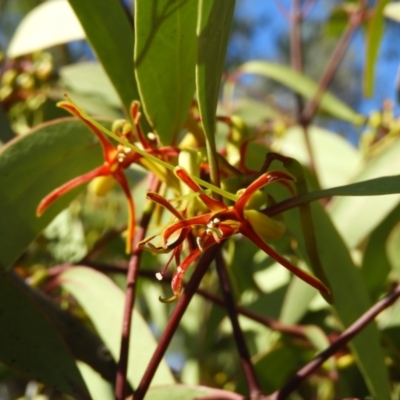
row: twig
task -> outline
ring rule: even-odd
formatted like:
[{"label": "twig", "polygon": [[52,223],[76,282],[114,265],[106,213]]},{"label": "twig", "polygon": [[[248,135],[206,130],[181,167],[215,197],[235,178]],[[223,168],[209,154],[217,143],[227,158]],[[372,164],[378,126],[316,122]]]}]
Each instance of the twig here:
[{"label": "twig", "polygon": [[[303,17],[301,7],[301,0],[292,0],[292,3],[290,19],[291,24],[290,35],[291,64],[294,71],[301,73],[303,70],[302,49],[301,40],[301,25]],[[297,105],[297,121],[302,128],[306,148],[309,158],[309,166],[318,181],[318,176],[316,167],[315,158],[310,139],[308,127],[309,127],[310,120],[306,120],[302,117],[303,103],[303,97],[297,93],[295,94]]]},{"label": "twig", "polygon": [[[134,250],[128,265],[124,310],[122,326],[120,353],[117,369],[115,388],[115,396],[116,400],[124,400],[126,397],[128,357],[130,343],[132,316],[132,312],[134,307],[136,291],[136,284],[143,250],[136,245],[145,238],[148,225],[155,207],[155,203],[151,201],[147,201],[145,205],[139,227],[136,233],[133,246]],[[158,190],[160,181],[150,174],[149,179],[149,186],[150,190]]]},{"label": "twig", "polygon": [[283,400],[291,393],[308,377],[330,357],[333,355],[353,338],[369,324],[378,314],[391,305],[400,297],[400,285],[397,285],[392,292],[369,309],[336,339],[327,349],[320,353],[309,363],[299,370],[293,378],[281,389],[269,396],[264,400]]},{"label": "twig", "polygon": [[[271,329],[286,334],[306,338],[304,327],[300,325],[290,325],[282,323],[280,321],[270,318],[247,309],[239,305],[236,305],[236,309],[238,313]],[[127,268],[123,265],[113,265],[105,263],[93,262],[85,261],[85,265],[102,272],[109,273],[119,273],[126,274]],[[201,288],[197,288],[196,294],[222,307],[225,307],[225,303],[222,298]],[[163,280],[159,281],[154,278],[157,271],[145,270],[139,270],[139,277],[150,279],[157,283],[163,284],[167,284],[171,282],[171,276],[167,274],[163,275]],[[64,264],[59,266],[54,267],[49,270],[49,275],[53,276],[73,266],[70,264]]]},{"label": "twig", "polygon": [[349,45],[351,39],[356,30],[364,21],[367,16],[365,8],[365,1],[360,0],[358,9],[350,13],[348,24],[333,53],[327,64],[327,66],[319,82],[316,92],[313,97],[302,112],[302,119],[304,123],[309,123],[313,117],[319,105],[322,96],[331,83]]},{"label": "twig", "polygon": [[178,327],[180,321],[199,285],[209,266],[220,249],[222,244],[211,247],[206,250],[200,260],[182,294],[178,301],[166,327],[159,341],[156,349],[148,365],[140,383],[134,395],[134,400],[142,400],[144,397],[148,389],[154,375],[163,357],[174,334]]},{"label": "twig", "polygon": [[133,254],[130,259],[127,272],[127,278],[123,319],[121,338],[120,354],[117,369],[115,388],[115,396],[116,400],[124,400],[126,396],[126,389],[129,347],[130,343],[130,339],[132,316],[132,311],[134,307],[137,277],[139,270],[140,262],[143,250],[139,248],[135,248],[137,243],[144,239],[146,234],[147,228],[151,218],[155,203],[148,201],[142,215],[141,223],[135,237],[134,246],[135,249]]},{"label": "twig", "polygon": [[231,286],[224,261],[220,252],[216,255],[216,267],[225,303],[225,306],[232,325],[234,339],[236,343],[236,345],[241,361],[243,371],[248,385],[249,393],[251,399],[257,399],[262,393],[254,367],[251,361],[250,354],[245,341],[244,335],[238,320],[238,314],[234,298],[232,293]]},{"label": "twig", "polygon": [[[290,325],[282,323],[279,321],[262,315],[247,309],[237,304],[236,309],[238,313],[271,329],[283,333],[305,338],[306,336],[303,325]],[[111,265],[106,263],[92,262],[86,262],[85,265],[94,269],[107,273],[121,273],[126,274],[127,268],[123,265]],[[195,293],[221,307],[225,307],[225,303],[223,299],[199,287]],[[171,276],[166,274],[163,276],[163,280],[161,281],[154,279],[157,271],[145,270],[139,270],[139,276],[143,278],[150,279],[157,283],[166,284],[171,282]],[[49,274],[53,276],[73,266],[70,264],[64,264],[59,266],[54,267],[49,270]]]}]

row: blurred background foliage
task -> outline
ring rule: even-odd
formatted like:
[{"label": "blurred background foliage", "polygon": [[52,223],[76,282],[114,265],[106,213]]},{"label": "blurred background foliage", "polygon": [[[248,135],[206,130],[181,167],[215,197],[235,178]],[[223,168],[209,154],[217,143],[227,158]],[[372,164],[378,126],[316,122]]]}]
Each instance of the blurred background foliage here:
[{"label": "blurred background foliage", "polygon": [[[3,154],[7,154],[7,143],[16,137],[21,138],[15,148],[21,158],[18,162],[2,157],[1,171],[23,164],[26,185],[21,204],[3,209],[0,240],[17,237],[19,250],[3,244],[1,263],[5,268],[10,261],[16,273],[0,284],[0,302],[15,301],[23,319],[31,317],[35,331],[22,346],[14,336],[28,326],[11,323],[0,340],[0,399],[50,399],[87,398],[87,386],[93,399],[113,399],[112,372],[118,357],[118,343],[128,258],[123,249],[127,215],[124,195],[115,187],[104,197],[97,197],[89,190],[79,190],[59,204],[45,220],[37,221],[32,212],[40,199],[30,183],[30,173],[42,165],[38,158],[23,152],[25,148],[43,148],[25,134],[36,128],[37,137],[57,133],[66,152],[55,150],[54,173],[46,177],[49,189],[99,164],[100,151],[89,134],[70,120],[62,129],[57,125],[40,125],[67,115],[55,105],[66,93],[90,114],[102,118],[105,124],[124,116],[120,93],[113,86],[78,27],[68,30],[69,38],[59,37],[60,42],[19,54],[24,39],[16,39],[17,28],[26,15],[43,2],[32,0],[3,0],[0,4],[1,87],[0,136]],[[367,30],[365,26],[358,29],[329,88],[344,108],[340,118],[338,105],[331,97],[308,129],[314,152],[315,171],[307,170],[312,189],[333,187],[382,176],[399,174],[400,129],[397,72],[400,61],[400,26],[392,15],[384,23],[384,30],[375,63],[373,96],[365,97],[363,86]],[[245,64],[253,60],[290,66],[290,25],[288,19],[289,1],[263,2],[256,0],[237,0],[228,49],[218,110],[219,114],[238,115],[246,122],[248,138],[258,138],[249,144],[247,167],[259,171],[268,150],[280,152],[310,166],[310,159],[297,118],[296,90],[296,77],[281,72],[274,76],[266,64]],[[239,317],[263,392],[270,393],[280,388],[301,367],[327,346],[343,329],[343,320],[318,295],[251,243],[236,238],[225,246],[224,253],[235,294],[241,307],[286,325],[280,332],[248,315]],[[369,303],[377,301],[399,280],[400,218],[399,194],[382,198],[333,198],[325,207],[340,235],[340,245],[346,250],[329,251],[329,243],[324,244],[325,257],[333,264],[356,266],[363,282],[361,291]],[[246,395],[246,384],[240,367],[230,324],[224,309],[204,296],[196,296],[184,316],[147,399],[165,398],[165,392],[158,393],[157,384],[179,383],[219,388]],[[397,399],[400,392],[400,322],[396,305],[380,315],[377,323],[382,351],[383,378],[370,383],[352,351],[345,347],[295,392],[291,399],[327,399],[351,397],[385,399]],[[168,296],[170,288],[155,281],[153,276],[165,263],[166,257],[144,253],[134,320],[138,334],[135,351],[143,350],[138,364],[137,352],[130,354],[129,383],[136,385],[175,305],[162,305],[156,298]],[[345,27],[345,9],[356,4],[352,1],[305,1],[311,7],[301,28],[304,74],[317,83]],[[275,249],[301,265],[307,262],[299,235],[298,214],[286,218],[288,233],[273,244]],[[217,123],[216,143],[232,164],[237,163],[237,145],[243,138],[229,137],[225,124]],[[127,171],[139,216],[143,207],[146,176],[141,168],[132,168]],[[70,362],[63,342],[79,362],[80,376],[69,364],[62,379],[34,363],[37,358],[47,360],[50,365]],[[212,268],[201,283],[209,293],[218,293],[218,278]],[[209,392],[182,386],[177,395],[184,399]],[[23,287],[22,280],[47,295],[44,300],[32,299],[32,294]],[[328,242],[334,228],[321,217],[319,232],[325,233]],[[44,349],[36,348],[38,332],[50,332],[42,334],[52,344]],[[126,1],[122,8],[132,23],[132,4]],[[299,79],[311,98],[315,85]],[[29,227],[22,235],[17,216]],[[279,200],[280,192],[272,187],[270,195]],[[71,263],[94,266],[68,269]],[[91,148],[90,155],[83,160],[81,155],[86,148]],[[51,147],[41,155],[48,163]],[[264,71],[256,74],[245,72],[254,67]],[[359,293],[344,282],[344,291]],[[383,2],[369,1],[372,10]],[[14,188],[2,187],[1,192],[13,193]],[[6,352],[7,348],[20,348],[20,353]],[[12,335],[14,342],[6,343],[8,335]],[[66,360],[53,355],[58,350]],[[70,159],[69,146],[76,152]],[[89,358],[92,350],[98,357]]]}]

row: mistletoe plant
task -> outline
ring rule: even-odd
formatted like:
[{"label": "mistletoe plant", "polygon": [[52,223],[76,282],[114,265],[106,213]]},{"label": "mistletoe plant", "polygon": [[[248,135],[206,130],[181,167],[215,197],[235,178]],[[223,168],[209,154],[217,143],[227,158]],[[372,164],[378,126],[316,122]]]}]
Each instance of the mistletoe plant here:
[{"label": "mistletoe plant", "polygon": [[[317,84],[303,73],[301,27],[316,2],[292,1],[290,11],[280,6],[290,34],[291,67],[260,61],[248,61],[222,77],[235,6],[235,1],[134,1],[133,24],[121,2],[62,0],[39,7],[60,7],[59,12],[76,15],[99,62],[60,67],[55,83],[41,88],[41,103],[73,115],[46,117],[28,133],[8,141],[9,131],[1,135],[0,166],[0,268],[0,358],[5,389],[26,387],[47,398],[146,400],[163,398],[274,399],[327,399],[351,397],[382,399],[397,398],[400,390],[399,343],[400,326],[395,303],[400,295],[398,261],[400,208],[399,203],[400,183],[398,163],[400,126],[391,102],[370,116],[360,115],[328,91],[354,34],[361,25],[367,25],[366,91],[371,91],[374,65],[383,25],[384,1],[370,7],[365,0],[342,4],[339,14],[347,24]],[[336,134],[313,124],[319,112],[356,127],[365,126],[366,133],[359,151]],[[290,112],[259,88],[262,77],[291,88],[297,111]],[[27,97],[8,95],[6,104],[13,130],[19,130],[16,110]],[[113,89],[99,88],[95,77],[111,81]],[[9,52],[18,55],[15,42]]]}]

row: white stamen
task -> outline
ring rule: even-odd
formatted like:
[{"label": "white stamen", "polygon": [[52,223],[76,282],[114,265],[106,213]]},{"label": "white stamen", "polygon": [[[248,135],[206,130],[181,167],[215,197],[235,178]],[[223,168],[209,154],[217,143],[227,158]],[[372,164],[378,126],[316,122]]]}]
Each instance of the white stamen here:
[{"label": "white stamen", "polygon": [[204,249],[202,245],[202,239],[199,237],[197,237],[196,240],[198,247],[200,250],[201,251],[205,250]]},{"label": "white stamen", "polygon": [[158,271],[155,275],[157,280],[162,281],[163,279],[163,275],[159,272]]},{"label": "white stamen", "polygon": [[155,134],[151,132],[150,131],[147,135],[148,139],[151,141],[157,140],[155,139],[157,138]]}]

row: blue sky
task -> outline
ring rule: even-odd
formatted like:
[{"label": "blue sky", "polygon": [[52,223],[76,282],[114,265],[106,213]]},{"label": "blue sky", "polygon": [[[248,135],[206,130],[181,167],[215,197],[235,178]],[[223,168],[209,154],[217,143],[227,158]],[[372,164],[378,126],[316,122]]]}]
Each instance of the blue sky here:
[{"label": "blue sky", "polygon": [[[246,43],[244,55],[246,60],[255,59],[264,59],[278,62],[279,53],[276,44],[277,37],[288,34],[288,22],[277,7],[278,3],[289,9],[290,4],[289,0],[283,1],[237,0],[236,18],[246,20],[257,27],[251,41]],[[397,77],[400,63],[400,24],[386,20],[385,35],[381,47],[376,68],[375,91],[371,99],[362,98],[356,106],[359,112],[368,113],[372,110],[380,108],[384,99],[392,99],[396,105],[396,111],[399,111],[396,90]],[[354,37],[349,50],[355,61],[355,67],[361,71],[364,60],[365,46],[364,33],[361,29]],[[308,17],[309,20],[322,21],[328,17],[332,9],[339,1],[325,0],[316,1],[314,7]],[[242,48],[235,38],[229,48],[231,56],[238,48]],[[360,86],[362,84],[362,73],[358,77]]]}]

